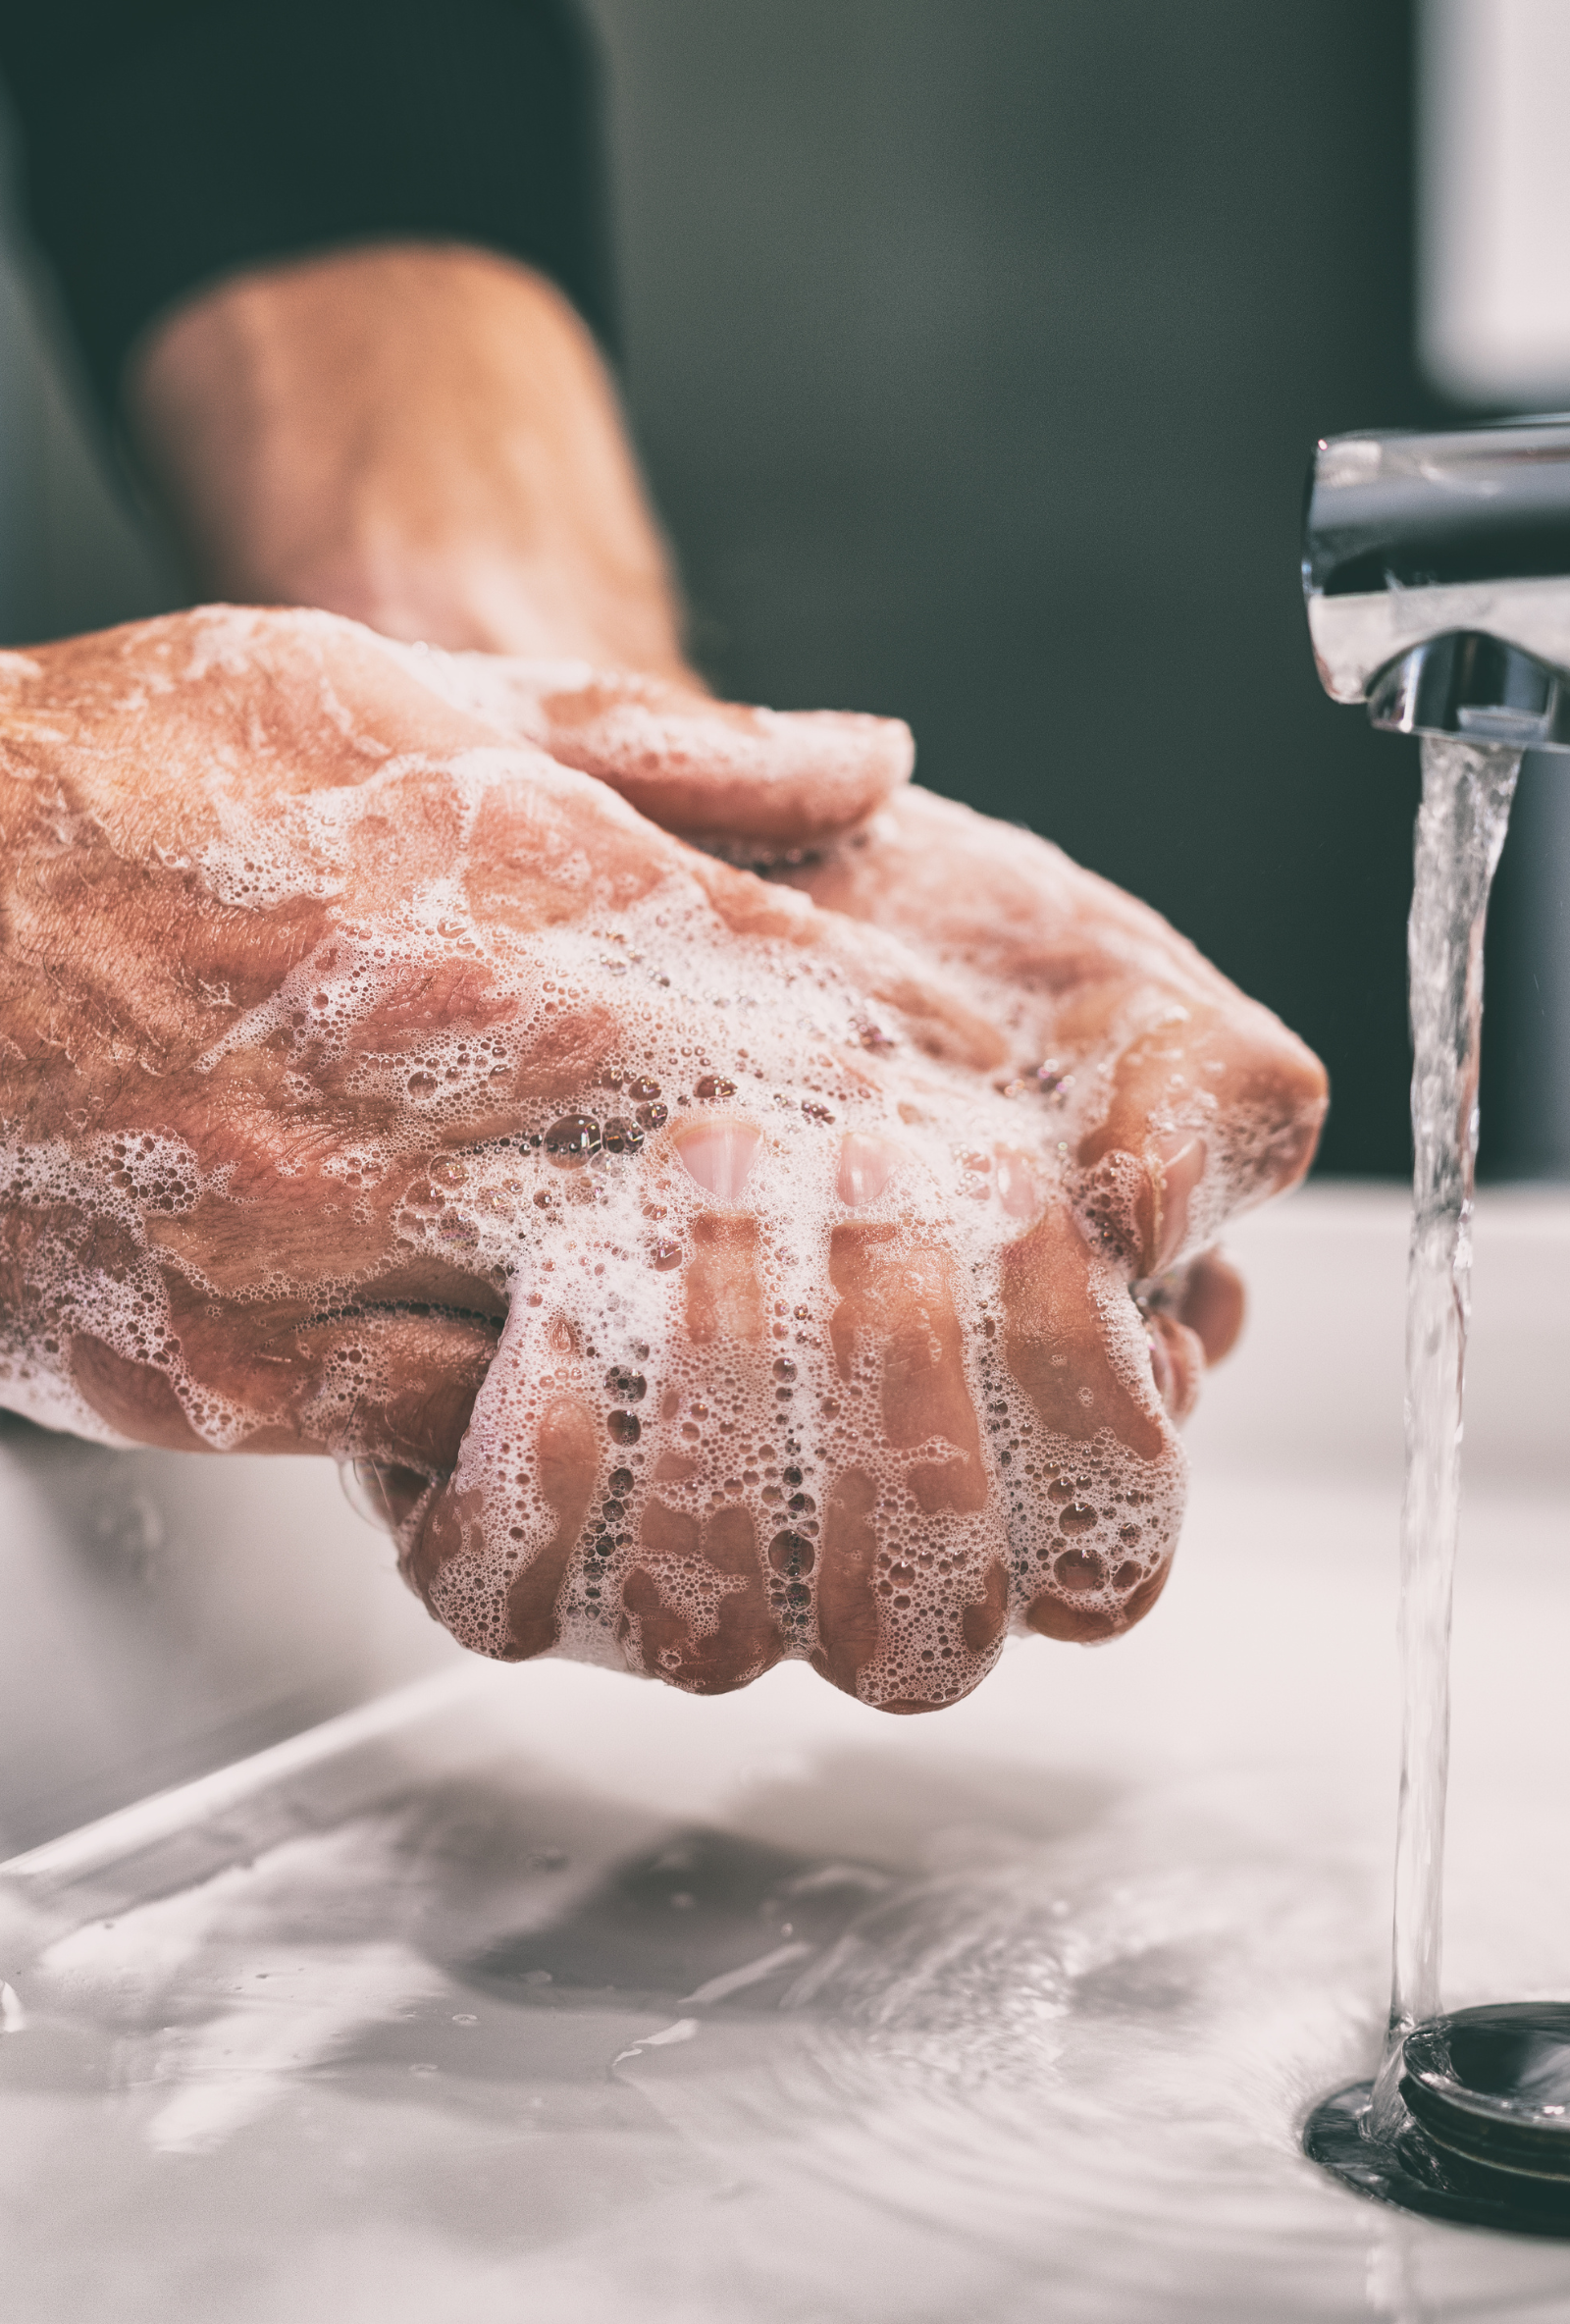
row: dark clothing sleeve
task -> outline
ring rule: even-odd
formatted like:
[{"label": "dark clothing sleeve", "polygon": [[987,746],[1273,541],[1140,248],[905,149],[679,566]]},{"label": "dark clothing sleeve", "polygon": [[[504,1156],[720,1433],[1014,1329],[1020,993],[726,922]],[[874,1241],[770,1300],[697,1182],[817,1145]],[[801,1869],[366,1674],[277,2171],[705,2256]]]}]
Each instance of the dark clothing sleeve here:
[{"label": "dark clothing sleeve", "polygon": [[147,323],[188,293],[243,266],[380,238],[460,240],[515,255],[553,279],[610,351],[615,351],[595,52],[570,0],[0,0],[0,64],[24,136],[23,181],[32,231],[54,267],[99,396],[112,412],[127,352]]}]

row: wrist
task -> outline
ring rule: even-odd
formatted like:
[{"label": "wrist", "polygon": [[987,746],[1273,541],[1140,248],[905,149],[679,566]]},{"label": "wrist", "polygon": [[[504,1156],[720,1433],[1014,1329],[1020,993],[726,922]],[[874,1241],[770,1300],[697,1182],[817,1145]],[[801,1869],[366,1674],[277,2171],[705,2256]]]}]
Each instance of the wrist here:
[{"label": "wrist", "polygon": [[323,605],[399,636],[447,646],[594,660],[686,676],[675,589],[603,364],[585,326],[554,287],[516,263],[471,248],[393,245],[333,254],[250,272],[200,295],[160,325],[132,359],[126,393],[131,436],[184,541],[203,588],[236,601]]},{"label": "wrist", "polygon": [[654,576],[619,574],[583,555],[573,541],[523,547],[514,539],[488,537],[478,527],[432,536],[370,519],[338,535],[302,540],[274,559],[266,576],[265,602],[314,606],[344,614],[395,639],[544,660],[583,660],[600,668],[627,668],[696,683],[680,652],[669,593]]}]

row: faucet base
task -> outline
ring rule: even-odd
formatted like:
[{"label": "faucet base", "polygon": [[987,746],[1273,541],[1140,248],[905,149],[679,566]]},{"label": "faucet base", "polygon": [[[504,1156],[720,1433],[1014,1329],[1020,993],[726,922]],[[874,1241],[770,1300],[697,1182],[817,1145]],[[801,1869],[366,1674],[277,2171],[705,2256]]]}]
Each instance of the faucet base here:
[{"label": "faucet base", "polygon": [[1368,2127],[1372,2083],[1353,2084],[1321,2101],[1304,2126],[1303,2146],[1309,2157],[1360,2193],[1423,2214],[1513,2233],[1570,2239],[1570,2004],[1514,2002],[1458,2012],[1422,2025],[1406,2037],[1399,2090],[1409,2112],[1404,2126],[1389,2138],[1376,2137]]}]

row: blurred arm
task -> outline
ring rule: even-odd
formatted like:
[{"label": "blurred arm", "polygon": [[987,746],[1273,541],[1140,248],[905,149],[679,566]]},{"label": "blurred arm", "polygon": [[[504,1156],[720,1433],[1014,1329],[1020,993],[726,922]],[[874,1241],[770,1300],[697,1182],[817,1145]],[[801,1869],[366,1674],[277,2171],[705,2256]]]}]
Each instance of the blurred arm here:
[{"label": "blurred arm", "polygon": [[22,134],[26,203],[107,420],[128,426],[209,591],[248,599],[318,602],[405,636],[531,654],[577,654],[655,672],[679,669],[673,596],[600,348],[615,348],[596,52],[576,0],[56,0],[0,9],[0,69]]},{"label": "blurred arm", "polygon": [[350,615],[398,638],[544,658],[579,656],[598,663],[682,676],[675,593],[606,369],[588,330],[555,287],[515,261],[471,247],[382,245],[250,271],[191,300],[148,334],[128,367],[124,405],[132,440],[183,537],[204,592],[240,602],[314,605]]}]

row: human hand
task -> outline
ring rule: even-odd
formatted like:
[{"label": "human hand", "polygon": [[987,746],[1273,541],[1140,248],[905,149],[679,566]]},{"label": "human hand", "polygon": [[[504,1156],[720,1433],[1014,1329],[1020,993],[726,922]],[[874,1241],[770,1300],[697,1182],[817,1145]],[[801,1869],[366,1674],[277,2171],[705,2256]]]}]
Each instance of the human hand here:
[{"label": "human hand", "polygon": [[[1145,1295],[1161,1345],[1154,1350],[1190,1382],[1168,1399],[1181,1412],[1197,1391],[1196,1353],[1213,1363],[1230,1350],[1242,1322],[1242,1286],[1211,1246],[1229,1218],[1297,1184],[1310,1164],[1329,1096],[1320,1061],[1268,1010],[1247,998],[1151,909],[1078,866],[1041,838],[913,787],[891,794],[864,831],[780,874],[827,908],[900,934],[1007,1037],[1011,1061],[1001,1081],[1056,1151],[1080,1224]],[[1195,1350],[1171,1329],[1176,1320],[1198,1337]]]},{"label": "human hand", "polygon": [[[1228,1218],[1298,1183],[1310,1162],[1328,1099],[1323,1068],[1271,1012],[1248,999],[1151,909],[1074,864],[1047,841],[903,783],[913,758],[895,742],[906,730],[887,720],[833,721],[820,742],[812,719],[719,707],[664,681],[461,653],[418,663],[445,697],[610,783],[654,820],[802,889],[823,908],[888,929],[937,969],[1000,1035],[1007,1055],[993,1085],[1020,1102],[1024,1143],[1052,1152],[1081,1227],[1138,1290],[1168,1405],[1180,1418],[1197,1398],[1201,1366],[1228,1353],[1242,1324],[1243,1286],[1212,1245]],[[728,754],[719,717],[745,728]],[[889,740],[859,749],[881,725]]]},{"label": "human hand", "polygon": [[433,697],[392,650],[331,618],[215,610],[5,659],[0,1114],[11,1149],[1,1224],[4,1400],[45,1419],[137,1442],[340,1452],[377,1464],[416,1585],[468,1643],[510,1657],[558,1648],[719,1691],[795,1653],[868,1701],[915,1709],[956,1699],[989,1666],[1011,1618],[1063,1635],[1106,1635],[1138,1616],[1164,1579],[1181,1505],[1181,1461],[1123,1266],[1084,1236],[1053,1155],[992,1084],[1011,1063],[1007,1038],[905,945],[666,839],[609,793]]}]

